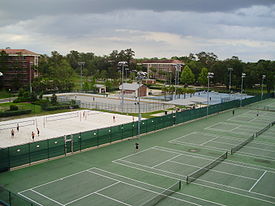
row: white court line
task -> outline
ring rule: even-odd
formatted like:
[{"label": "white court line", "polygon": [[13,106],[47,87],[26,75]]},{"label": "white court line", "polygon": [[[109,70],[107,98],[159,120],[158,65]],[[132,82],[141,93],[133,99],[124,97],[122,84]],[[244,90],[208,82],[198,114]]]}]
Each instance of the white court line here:
[{"label": "white court line", "polygon": [[175,140],[186,137],[187,136],[195,134],[196,135],[197,134],[201,134],[205,136],[216,137],[218,136],[214,134],[204,133],[196,132],[192,132],[190,133],[189,133],[185,135],[178,137],[174,139],[171,140]]},{"label": "white court line", "polygon": [[[208,183],[220,186],[229,188],[238,190],[246,192],[249,192],[249,191],[245,189],[243,189],[236,187],[231,186],[218,183],[206,180],[201,179],[197,179],[197,181],[205,182]],[[153,168],[139,164],[128,161],[123,160],[119,160],[121,161],[130,163],[135,165],[139,165],[146,168],[153,169],[165,172],[166,173],[168,173],[176,175],[181,177],[185,177],[186,176],[176,173],[170,172],[165,170]],[[267,195],[260,193],[254,192],[250,192],[251,193],[257,194],[262,196],[270,198],[274,198],[275,197]],[[185,180],[184,178],[183,180]]]},{"label": "white court line", "polygon": [[151,149],[151,148],[155,148],[153,147],[149,147],[149,148],[142,150],[141,150],[138,152],[131,154],[128,155],[121,158],[118,159],[120,160],[136,155],[142,153]]},{"label": "white court line", "polygon": [[98,196],[103,196],[104,198],[112,200],[119,203],[124,204],[122,205],[133,206],[129,204],[121,201],[114,198],[112,198],[108,196],[104,195],[100,193],[95,192],[95,194],[100,195]]},{"label": "white court line", "polygon": [[202,146],[203,146],[203,145],[215,140],[220,137],[215,137],[217,138],[214,138],[205,142],[201,144],[198,145]]},{"label": "white court line", "polygon": [[[142,190],[144,190],[148,192],[151,192],[157,194],[161,194],[161,193],[153,191],[153,190],[148,189],[135,185],[125,182],[120,181],[121,183],[134,187],[138,188]],[[178,200],[182,202],[185,202],[190,203],[196,205],[200,205],[192,202],[190,202],[185,200],[170,196],[166,196],[169,198]],[[118,181],[117,179],[111,177],[105,176],[107,175],[100,174],[96,172],[92,171],[87,171],[93,173],[106,178]],[[121,160],[119,161],[123,161],[125,160]],[[152,184],[151,186],[153,186]],[[156,187],[155,185],[154,187]]]},{"label": "white court line", "polygon": [[87,171],[88,170],[92,168],[89,168],[89,169],[74,173],[70,175],[62,177],[52,181],[39,185],[28,189],[21,192],[23,192],[29,190],[31,190],[42,186],[56,182],[70,177],[76,175],[80,174]]},{"label": "white court line", "polygon": [[18,194],[31,201],[32,202],[33,202],[40,206],[44,206],[43,205],[39,203],[28,197],[24,195],[19,192]]},{"label": "white court line", "polygon": [[180,154],[179,154],[175,156],[160,163],[153,166],[151,167],[154,168],[160,165],[165,164],[165,163],[174,159],[182,155]]},{"label": "white court line", "polygon": [[[239,196],[240,196],[257,200],[273,204],[275,203],[273,202],[259,198],[247,195],[241,194],[236,192],[230,191],[223,189],[202,184],[194,182],[192,182],[192,184],[197,185],[208,188],[225,192]],[[144,169],[132,166],[131,166],[127,164],[115,161],[111,161],[117,164],[122,165],[126,167],[128,167],[142,171],[157,175],[167,177],[176,180],[178,180],[178,178],[173,177],[163,174],[158,173]],[[244,191],[247,192],[249,191]],[[261,195],[260,193],[259,195]]]},{"label": "white court line", "polygon": [[[227,159],[227,161],[225,162],[220,163],[223,164],[234,165],[236,166],[253,169],[256,170],[264,172],[265,170],[269,170],[268,171],[275,174],[275,170],[273,170],[273,168],[264,167],[264,166],[259,167],[252,164],[244,163],[236,161],[234,161]],[[163,147],[159,146],[155,146],[154,149],[158,149],[162,151],[171,151],[171,153],[181,154],[185,154],[187,156],[195,157],[199,157],[203,159],[210,160],[214,160],[214,158],[210,158],[209,156],[198,154],[195,155],[191,154],[188,152],[183,151],[170,148]],[[238,155],[237,153],[236,155]],[[247,166],[248,165],[250,166]]]},{"label": "white court line", "polygon": [[32,189],[29,190],[49,200],[53,202],[54,202],[59,205],[63,206],[65,205],[53,199],[48,197],[48,196],[42,194]]},{"label": "white court line", "polygon": [[121,183],[118,181],[112,184],[102,188],[94,192],[92,192],[83,196],[73,200],[65,204],[66,205],[68,205],[75,202],[87,197],[102,190],[106,189],[113,186],[114,185],[119,184],[117,183]]},{"label": "white court line", "polygon": [[[252,178],[240,175],[238,175],[226,172],[221,171],[214,169],[212,169],[210,170],[218,173],[225,174],[231,176],[240,177],[246,179],[257,180],[256,178]],[[186,165],[190,167],[201,168],[203,168],[198,166],[188,164],[175,161],[171,161],[169,162],[175,163],[181,165]]]},{"label": "white court line", "polygon": [[[97,170],[103,171],[103,172],[107,173],[120,177],[131,180],[132,181],[140,183],[154,187],[160,189],[166,189],[158,186],[157,186],[144,182],[137,180],[127,177],[117,174],[104,170],[103,170],[99,168],[94,168]],[[186,194],[177,192],[175,193],[178,194],[182,196],[185,196],[190,197],[194,199],[201,200],[207,202],[213,203],[218,205],[223,206],[223,204],[218,203],[207,200],[201,198]],[[168,177],[171,179],[176,179],[174,178]],[[157,175],[159,175],[158,173]],[[163,176],[162,174],[161,176]],[[177,178],[176,180],[178,180]],[[195,204],[194,202],[193,204]]]},{"label": "white court line", "polygon": [[262,175],[255,183],[250,189],[249,192],[251,191],[262,178],[266,173],[268,171],[265,171]]}]

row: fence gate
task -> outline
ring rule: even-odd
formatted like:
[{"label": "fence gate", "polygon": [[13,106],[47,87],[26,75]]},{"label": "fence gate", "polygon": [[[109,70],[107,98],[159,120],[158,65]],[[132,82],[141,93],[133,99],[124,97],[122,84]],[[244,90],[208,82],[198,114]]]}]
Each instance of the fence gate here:
[{"label": "fence gate", "polygon": [[65,134],[64,138],[65,144],[65,155],[69,153],[72,153],[73,151],[73,139],[72,135],[68,135],[66,136]]}]

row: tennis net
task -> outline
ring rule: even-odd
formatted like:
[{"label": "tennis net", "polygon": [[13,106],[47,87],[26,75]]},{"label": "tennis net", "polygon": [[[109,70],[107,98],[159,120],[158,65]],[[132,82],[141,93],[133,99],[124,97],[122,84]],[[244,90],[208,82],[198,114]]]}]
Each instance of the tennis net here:
[{"label": "tennis net", "polygon": [[232,148],[231,149],[231,155],[235,153],[236,152],[249,143],[254,139],[254,133],[253,135],[241,143],[236,146]]},{"label": "tennis net", "polygon": [[256,138],[257,137],[263,133],[271,127],[273,123],[268,124],[266,127],[265,127],[259,131],[255,133]]},{"label": "tennis net", "polygon": [[195,171],[189,175],[187,175],[186,179],[186,183],[188,184],[194,181],[201,176],[211,169],[218,165],[219,164],[227,158],[228,154],[226,151],[224,154],[220,156],[216,159],[205,166]]},{"label": "tennis net", "polygon": [[177,182],[171,186],[160,193],[156,196],[152,198],[145,202],[146,203],[141,204],[141,206],[153,206],[157,204],[164,199],[176,192],[180,190],[181,188],[181,181],[179,181]]}]

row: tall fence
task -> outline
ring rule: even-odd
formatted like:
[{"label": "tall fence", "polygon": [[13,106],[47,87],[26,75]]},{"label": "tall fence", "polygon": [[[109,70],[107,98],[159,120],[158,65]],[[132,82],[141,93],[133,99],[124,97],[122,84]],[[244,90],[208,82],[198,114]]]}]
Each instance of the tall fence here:
[{"label": "tall fence", "polygon": [[[9,170],[11,168],[27,164],[30,164],[37,161],[50,159],[59,156],[63,156],[92,147],[96,147],[136,136],[138,133],[138,122],[132,122],[130,123],[99,129],[82,132],[46,140],[29,143],[0,149],[0,172]],[[140,130],[140,134],[146,133],[164,128],[206,116],[207,114],[207,107],[182,111],[159,117],[143,120],[141,121]],[[239,100],[234,100],[234,101],[208,106],[208,114],[212,114],[241,106]],[[257,96],[243,100],[242,105],[247,105],[261,100],[261,97]],[[264,99],[269,97],[269,95],[265,95]]]},{"label": "tall fence", "polygon": [[37,206],[37,205],[33,203],[26,199],[25,199],[18,195],[0,186],[0,205],[3,206]]}]

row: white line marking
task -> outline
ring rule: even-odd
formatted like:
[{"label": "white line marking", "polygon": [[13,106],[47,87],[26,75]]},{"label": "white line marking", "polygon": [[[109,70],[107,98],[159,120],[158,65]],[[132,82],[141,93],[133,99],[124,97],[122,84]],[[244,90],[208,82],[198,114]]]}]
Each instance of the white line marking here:
[{"label": "white line marking", "polygon": [[110,197],[102,194],[100,193],[95,192],[95,194],[102,196],[105,198],[115,201],[124,205],[131,206],[133,205],[131,205],[126,203],[118,200]]},{"label": "white line marking", "polygon": [[[111,172],[107,171],[97,168],[94,169],[102,171],[106,173],[107,173],[120,177],[131,180],[132,181],[140,183],[151,186],[152,187],[158,188],[163,190],[167,188],[164,188],[157,186],[147,183],[140,181],[127,177],[122,176],[118,174],[115,174]],[[204,201],[207,202],[213,203],[217,205],[224,206],[225,206],[225,205],[218,203],[207,200],[197,197],[190,195],[177,192],[175,193],[182,196],[192,197],[191,198]],[[198,205],[198,204],[191,202],[190,202],[186,200],[180,199],[178,200],[183,201],[193,204]],[[176,179],[174,178],[168,177],[171,179]],[[158,193],[154,192],[157,194],[160,194]],[[169,197],[172,198],[174,197]],[[157,175],[159,175],[158,173]],[[176,180],[178,180],[177,178]]]},{"label": "white line marking", "polygon": [[[244,178],[246,179],[257,180],[256,178],[252,178],[240,175],[238,175],[234,174],[221,171],[213,169],[211,169],[210,172],[213,171],[211,172],[215,172],[225,174],[230,176],[234,176]],[[190,167],[201,168],[203,167],[201,167],[192,165],[179,162],[173,161],[171,161],[171,162],[182,165],[186,165]]]},{"label": "white line marking", "polygon": [[165,164],[165,163],[174,159],[182,155],[180,154],[179,154],[175,156],[160,163],[153,166],[151,167],[154,168],[160,165]]},{"label": "white line marking", "polygon": [[[140,187],[136,185],[131,184],[126,182],[121,182],[121,183],[134,187],[138,188],[142,190],[148,191],[156,194],[161,194],[158,192],[154,192],[156,191],[151,190],[141,187]],[[173,199],[174,199],[184,202],[190,203],[195,205],[199,205],[200,204],[193,203],[185,200],[170,196],[167,197]],[[87,171],[93,173],[106,178],[112,179],[117,181],[119,180],[114,179],[116,178],[109,177],[105,175],[103,175],[93,171]],[[119,161],[123,161],[125,160],[121,160]]]},{"label": "white line marking", "polygon": [[249,192],[251,192],[251,191],[262,178],[266,173],[268,171],[265,171],[262,175],[255,183],[250,189]]},{"label": "white line marking", "polygon": [[[194,182],[191,184],[199,185],[203,187],[211,188],[212,189],[221,191],[226,192],[240,196],[249,198],[254,199],[265,202],[273,204],[275,203],[264,199],[263,199],[251,196],[242,194],[235,192],[230,191],[223,189],[222,189],[215,187],[209,186],[202,184]],[[178,180],[178,178],[176,178],[166,175],[150,171],[140,168],[132,166],[130,166],[126,164],[114,161],[113,162],[120,165],[121,165],[139,170],[150,173],[162,176],[172,178],[170,179]],[[247,192],[249,191],[245,191],[243,192]],[[258,194],[261,195],[263,194]],[[219,204],[218,202],[217,204]]]},{"label": "white line marking", "polygon": [[[252,164],[229,160],[228,159],[226,160],[228,161],[220,163],[223,164],[234,165],[246,168],[250,168],[256,170],[258,170],[264,172],[265,170],[269,170],[268,171],[275,174],[275,170],[272,168],[270,168],[262,166],[259,167]],[[171,151],[171,149],[174,153],[181,154],[186,154],[186,156],[199,157],[203,159],[214,160],[214,158],[210,158],[209,156],[199,154],[193,155],[188,152],[183,151],[170,148],[163,147],[159,146],[157,146],[153,149],[156,149],[161,148],[163,150]],[[235,156],[237,155],[239,154],[235,154]],[[245,155],[241,155],[239,156],[243,156]],[[247,166],[248,165],[250,166]]]},{"label": "white line marking", "polygon": [[215,137],[217,138],[214,138],[205,142],[201,144],[198,145],[202,146],[206,144],[219,138],[220,137]]},{"label": "white line marking", "polygon": [[41,206],[43,206],[43,205],[39,203],[28,197],[20,193],[18,193],[18,194],[31,201],[32,202],[33,202]]},{"label": "white line marking", "polygon": [[113,186],[114,185],[119,184],[117,183],[121,183],[119,182],[119,181],[112,184],[102,188],[94,192],[92,192],[83,196],[80,197],[69,202],[63,205],[65,205],[65,206],[80,200],[89,196],[100,191],[108,188]]},{"label": "white line marking", "polygon": [[48,197],[48,196],[42,194],[32,189],[29,190],[49,200],[58,204],[59,205],[63,206],[65,205],[53,199]]}]

